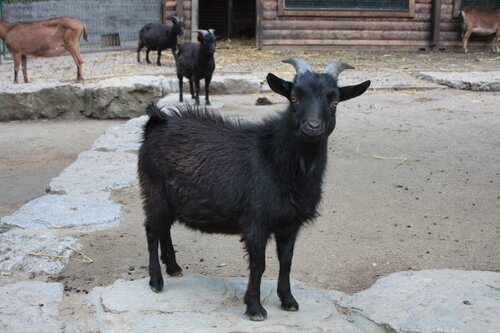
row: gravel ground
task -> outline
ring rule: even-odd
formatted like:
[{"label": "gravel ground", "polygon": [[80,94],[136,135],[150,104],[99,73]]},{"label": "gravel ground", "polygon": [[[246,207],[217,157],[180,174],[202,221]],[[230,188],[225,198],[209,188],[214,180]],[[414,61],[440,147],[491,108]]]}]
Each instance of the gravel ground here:
[{"label": "gravel ground", "polygon": [[[333,60],[340,60],[350,63],[359,70],[366,71],[393,71],[409,73],[416,73],[420,71],[481,71],[498,70],[500,66],[500,55],[490,53],[451,53],[429,52],[414,53],[404,52],[395,52],[387,53],[383,52],[335,51],[314,51],[260,50],[250,47],[232,47],[225,43],[216,51],[216,74],[254,74],[263,79],[268,72],[281,73],[293,73],[293,69],[290,65],[281,63],[281,60],[291,56],[300,56],[310,60],[316,69],[321,70]],[[153,64],[144,63],[145,53],[141,54],[142,63],[137,63],[137,53],[133,50],[120,51],[89,53],[83,54],[84,64],[84,76],[87,82],[92,82],[109,77],[135,75],[175,75],[175,64],[170,51],[163,52],[161,68],[156,65],[156,54],[152,52],[150,58]],[[76,79],[76,67],[71,57],[66,56],[51,58],[28,58],[28,73],[31,80],[47,80],[72,81]],[[0,84],[13,81],[13,61],[6,61],[0,67]]]}]

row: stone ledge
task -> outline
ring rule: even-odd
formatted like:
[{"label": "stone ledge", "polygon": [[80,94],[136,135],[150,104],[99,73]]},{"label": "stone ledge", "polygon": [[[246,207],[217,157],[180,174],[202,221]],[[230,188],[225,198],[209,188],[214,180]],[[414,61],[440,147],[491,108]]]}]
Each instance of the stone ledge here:
[{"label": "stone ledge", "polygon": [[418,76],[421,78],[456,89],[478,91],[500,91],[500,71],[491,71],[487,72],[420,72]]},{"label": "stone ledge", "polygon": [[[46,118],[76,118],[87,117],[103,119],[110,118],[131,118],[143,115],[147,105],[169,94],[178,92],[178,79],[161,76],[128,76],[107,79],[97,83],[85,84],[73,84],[54,81],[23,84],[6,84],[0,86],[0,121]],[[210,94],[251,94],[260,92],[260,81],[254,76],[217,76],[212,79]],[[184,79],[184,91],[189,92],[188,82]],[[204,95],[203,80],[200,90]]]}]

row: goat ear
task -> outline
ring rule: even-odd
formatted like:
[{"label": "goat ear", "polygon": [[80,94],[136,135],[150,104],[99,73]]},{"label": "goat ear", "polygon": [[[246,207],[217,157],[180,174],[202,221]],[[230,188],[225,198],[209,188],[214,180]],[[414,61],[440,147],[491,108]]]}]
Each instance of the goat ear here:
[{"label": "goat ear", "polygon": [[364,82],[357,85],[342,87],[340,89],[340,101],[343,101],[351,99],[356,97],[362,94],[367,90],[371,83],[371,82],[372,81],[368,80]]},{"label": "goat ear", "polygon": [[278,77],[271,73],[268,73],[266,79],[271,89],[275,92],[287,98],[291,97],[290,96],[291,91],[293,87],[293,83],[282,79]]}]

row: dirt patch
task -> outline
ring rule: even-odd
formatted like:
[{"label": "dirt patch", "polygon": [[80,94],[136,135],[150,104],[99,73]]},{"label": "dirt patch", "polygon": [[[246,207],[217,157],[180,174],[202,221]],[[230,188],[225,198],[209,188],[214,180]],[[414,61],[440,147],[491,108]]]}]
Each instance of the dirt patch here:
[{"label": "dirt patch", "polygon": [[[337,126],[330,143],[329,164],[325,179],[324,198],[318,220],[303,229],[298,239],[291,276],[314,287],[333,289],[351,293],[365,289],[380,277],[395,271],[450,268],[455,269],[500,271],[498,246],[500,194],[498,190],[500,157],[497,152],[500,145],[496,134],[500,121],[496,108],[500,99],[500,94],[465,92],[442,89],[425,92],[371,92],[339,107]],[[135,279],[147,276],[147,250],[143,224],[143,215],[138,187],[133,187],[113,192],[112,199],[124,206],[120,226],[114,229],[80,234],[79,239],[85,246],[83,251],[96,261],[92,264],[70,263],[61,275],[69,294],[99,285],[107,285],[118,279]],[[184,271],[220,276],[247,276],[247,258],[238,237],[200,234],[175,224],[172,235],[178,261]],[[268,244],[265,278],[275,280],[278,272],[274,241]]]}]

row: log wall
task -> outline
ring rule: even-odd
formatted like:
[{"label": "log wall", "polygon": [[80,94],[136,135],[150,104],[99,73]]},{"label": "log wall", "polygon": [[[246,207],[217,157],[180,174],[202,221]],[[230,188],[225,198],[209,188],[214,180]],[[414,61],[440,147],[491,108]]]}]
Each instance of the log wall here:
[{"label": "log wall", "polygon": [[[414,0],[414,11],[413,16],[392,16],[388,14],[377,17],[341,16],[315,11],[316,16],[292,15],[280,15],[279,6],[279,0],[258,0],[257,5],[257,46],[264,49],[287,49],[296,48],[319,49],[370,49],[425,50],[431,49],[432,20],[433,4],[436,0]],[[458,12],[456,0],[441,0],[439,28],[439,42],[433,48],[446,50],[450,49],[461,50],[461,30],[459,22],[456,16]],[[183,11],[186,24],[186,32],[185,36],[189,36],[191,24],[191,0],[183,0]],[[469,43],[471,48],[481,47],[487,50],[490,44],[490,39],[472,36]],[[165,5],[165,16],[167,20],[176,13],[176,0],[166,0]]]}]

